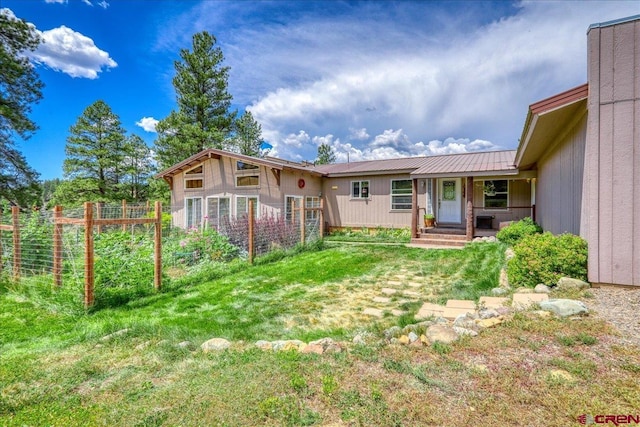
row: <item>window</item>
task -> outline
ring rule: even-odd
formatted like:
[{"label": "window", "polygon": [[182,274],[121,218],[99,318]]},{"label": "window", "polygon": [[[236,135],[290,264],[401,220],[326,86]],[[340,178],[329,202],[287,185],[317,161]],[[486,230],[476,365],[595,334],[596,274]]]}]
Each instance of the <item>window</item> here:
[{"label": "window", "polygon": [[303,201],[303,196],[285,196],[285,218],[287,222],[298,223],[300,218],[300,213],[299,209]]},{"label": "window", "polygon": [[247,214],[249,209],[249,201],[252,200],[254,201],[254,218],[257,217],[258,207],[258,196],[236,196],[236,217],[238,218],[242,216],[243,214]]},{"label": "window", "polygon": [[203,179],[185,179],[185,189],[202,189],[203,187]]},{"label": "window", "polygon": [[[307,209],[316,208],[320,208],[320,197],[316,196],[306,196],[305,206]],[[319,217],[319,210],[307,210],[305,215],[306,217],[306,221],[312,223],[316,222]]]},{"label": "window", "polygon": [[201,226],[202,222],[202,198],[185,198],[185,209],[186,211],[185,224],[187,228],[196,228]]},{"label": "window", "polygon": [[352,181],[352,189],[351,198],[360,198],[365,199],[369,198],[369,181]]},{"label": "window", "polygon": [[230,197],[207,197],[207,220],[208,224],[218,229],[223,223],[224,219],[229,219],[231,214]]},{"label": "window", "polygon": [[391,180],[391,210],[411,210],[412,206],[412,180]]},{"label": "window", "polygon": [[259,168],[259,166],[248,163],[246,163],[242,161],[237,161],[236,164],[236,170],[239,171],[250,170],[254,170]]},{"label": "window", "polygon": [[203,166],[201,165],[198,166],[185,172],[186,175],[193,175],[202,174],[203,172]]},{"label": "window", "polygon": [[237,176],[236,179],[236,187],[240,187],[257,186],[259,185],[259,176],[257,175],[247,175],[245,176]]},{"label": "window", "polygon": [[493,209],[508,209],[508,180],[486,180],[483,184],[484,208]]}]

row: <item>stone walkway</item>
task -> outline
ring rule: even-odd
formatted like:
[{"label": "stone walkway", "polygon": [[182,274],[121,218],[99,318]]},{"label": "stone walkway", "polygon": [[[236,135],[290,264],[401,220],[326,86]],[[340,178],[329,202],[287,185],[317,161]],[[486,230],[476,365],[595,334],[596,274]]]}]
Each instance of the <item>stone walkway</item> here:
[{"label": "stone walkway", "polygon": [[[400,308],[404,303],[411,302],[424,301],[433,296],[431,286],[427,286],[423,279],[410,271],[402,269],[396,274],[387,278],[383,283],[378,296],[372,297],[371,306],[364,308],[363,313],[373,317],[382,318],[387,312],[397,317],[407,313]],[[460,314],[473,313],[483,308],[489,308],[496,309],[508,305],[521,309],[526,308],[533,304],[548,300],[548,295],[543,293],[513,293],[512,298],[482,296],[477,303],[470,300],[448,300],[446,306],[425,302],[416,314],[415,319],[419,321],[432,317],[442,317],[449,320],[455,320]]]}]

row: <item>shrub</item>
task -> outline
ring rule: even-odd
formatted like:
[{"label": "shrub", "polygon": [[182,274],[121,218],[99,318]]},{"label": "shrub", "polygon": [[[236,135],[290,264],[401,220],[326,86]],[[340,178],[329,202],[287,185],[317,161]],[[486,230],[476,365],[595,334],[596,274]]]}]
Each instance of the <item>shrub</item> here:
[{"label": "shrub", "polygon": [[510,246],[514,246],[526,236],[542,233],[542,228],[530,218],[527,217],[504,228],[498,232],[496,237],[502,242]]},{"label": "shrub", "polygon": [[587,281],[587,242],[580,237],[570,234],[555,236],[548,232],[541,234],[534,234],[526,236],[513,248],[515,255],[508,263],[507,272],[510,283],[515,286],[526,286],[533,287],[540,282],[549,285],[555,285],[561,277],[570,277]]},{"label": "shrub", "polygon": [[167,257],[167,261],[174,262],[178,261],[187,265],[191,265],[205,261],[228,261],[238,256],[240,251],[238,247],[232,245],[227,237],[220,234],[213,228],[207,228],[201,229],[193,228],[186,231],[178,230],[168,239],[164,245],[163,250]]}]

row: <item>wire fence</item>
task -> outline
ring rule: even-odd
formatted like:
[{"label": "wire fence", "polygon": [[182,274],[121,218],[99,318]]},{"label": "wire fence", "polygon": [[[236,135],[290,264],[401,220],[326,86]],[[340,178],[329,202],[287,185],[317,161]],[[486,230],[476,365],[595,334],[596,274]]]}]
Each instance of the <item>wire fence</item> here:
[{"label": "wire fence", "polygon": [[96,300],[118,298],[118,294],[145,294],[160,286],[160,280],[165,282],[181,278],[211,263],[224,263],[241,257],[252,262],[254,256],[261,256],[275,250],[285,250],[319,239],[323,233],[321,208],[313,206],[276,206],[268,212],[253,213],[253,203],[248,212],[237,215],[226,214],[216,219],[215,226],[206,215],[202,215],[199,222],[187,228],[183,221],[185,206],[161,207],[159,215],[151,203],[132,205],[124,203],[117,205],[89,204],[82,208],[20,212],[15,208],[0,212],[0,280],[19,286],[44,286],[53,289],[71,289],[76,299],[84,298],[86,308],[94,304],[93,296],[87,297],[89,281],[95,284]]}]

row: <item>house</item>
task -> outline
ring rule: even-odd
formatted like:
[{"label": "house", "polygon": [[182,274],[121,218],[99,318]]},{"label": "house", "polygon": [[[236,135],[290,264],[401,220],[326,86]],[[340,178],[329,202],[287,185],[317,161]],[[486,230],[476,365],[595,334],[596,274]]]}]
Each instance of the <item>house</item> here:
[{"label": "house", "polygon": [[172,221],[175,226],[188,228],[201,226],[205,222],[214,227],[219,227],[224,218],[237,217],[247,213],[250,200],[254,201],[255,216],[276,215],[297,215],[293,208],[303,202],[308,207],[319,207],[322,188],[322,174],[302,164],[273,158],[257,158],[215,149],[207,149],[173,166],[157,175],[169,184],[171,191]]},{"label": "house", "polygon": [[201,224],[204,216],[214,227],[221,217],[245,214],[248,200],[255,199],[260,214],[294,215],[294,203],[323,207],[324,219],[329,227],[410,227],[416,242],[426,238],[419,221],[424,213],[434,213],[439,226],[461,234],[464,241],[487,231],[494,233],[501,223],[531,216],[546,230],[556,233],[570,232],[586,239],[589,247],[588,276],[591,283],[640,286],[640,15],[590,26],[588,32],[588,79],[587,83],[530,105],[517,150],[484,152],[359,162],[314,166],[271,158],[259,159],[213,149],[205,150],[159,174],[172,187],[173,224],[188,227]]}]

